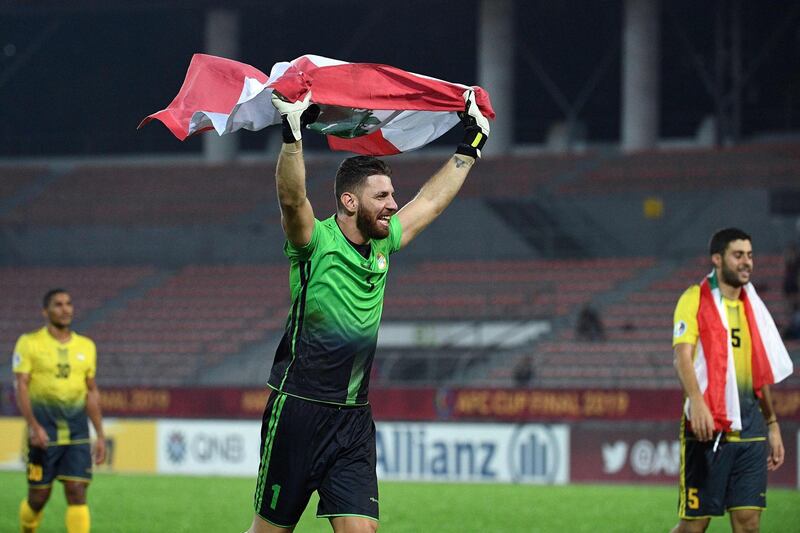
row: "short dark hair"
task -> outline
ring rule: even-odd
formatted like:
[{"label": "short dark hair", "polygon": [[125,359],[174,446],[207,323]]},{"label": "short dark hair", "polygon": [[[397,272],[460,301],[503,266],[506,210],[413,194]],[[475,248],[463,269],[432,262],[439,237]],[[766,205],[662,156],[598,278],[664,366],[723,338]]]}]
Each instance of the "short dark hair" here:
[{"label": "short dark hair", "polygon": [[737,240],[743,240],[752,241],[751,236],[742,230],[737,228],[726,228],[716,232],[711,238],[709,245],[709,255],[720,254],[723,256],[730,242]]},{"label": "short dark hair", "polygon": [[357,193],[366,178],[373,175],[385,175],[391,178],[391,168],[386,162],[371,156],[365,156],[353,156],[342,161],[338,168],[335,178],[334,190],[338,210],[342,207],[340,197],[345,192]]},{"label": "short dark hair", "polygon": [[43,298],[43,308],[48,308],[51,301],[54,296],[58,294],[69,294],[68,291],[62,288],[55,288],[47,291]]}]

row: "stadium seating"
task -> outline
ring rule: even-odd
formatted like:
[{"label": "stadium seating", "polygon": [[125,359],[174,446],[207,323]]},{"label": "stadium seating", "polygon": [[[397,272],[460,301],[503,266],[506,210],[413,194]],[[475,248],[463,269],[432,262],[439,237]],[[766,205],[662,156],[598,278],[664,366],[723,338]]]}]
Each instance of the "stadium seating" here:
[{"label": "stadium seating", "polygon": [[[190,384],[198,375],[255,344],[273,342],[282,331],[289,303],[286,263],[274,265],[207,266],[191,265],[172,273],[152,267],[118,267],[63,269],[5,269],[2,286],[11,299],[2,316],[4,343],[11,344],[19,333],[40,324],[37,308],[39,294],[54,283],[69,286],[76,301],[78,330],[81,318],[91,313],[96,317],[83,332],[97,341],[103,384]],[[597,294],[633,277],[639,268],[651,266],[653,259],[646,258],[623,261],[616,259],[545,261],[482,261],[399,263],[388,286],[384,314],[385,320],[498,320],[546,318],[567,314]],[[450,375],[453,369],[464,365],[464,360],[484,356],[450,349],[442,353],[418,353],[414,360],[433,358],[436,369],[431,375]],[[121,291],[135,287],[148,277],[156,280],[154,286],[120,297]],[[386,379],[399,379],[408,374],[399,364]]]},{"label": "stadium seating", "polygon": [[796,186],[800,168],[800,144],[783,144],[745,145],[727,149],[689,149],[662,151],[648,151],[606,159],[599,162],[596,168],[582,175],[580,179],[557,187],[560,193],[607,193],[638,191],[652,192],[710,190],[722,187],[730,188]]},{"label": "stadium seating", "polygon": [[[187,384],[254,347],[270,351],[283,328],[289,303],[287,267],[277,244],[263,258],[237,258],[238,234],[247,224],[264,222],[277,229],[279,216],[274,189],[274,161],[260,160],[221,165],[192,162],[139,162],[79,164],[74,167],[7,165],[0,168],[0,222],[9,227],[8,248],[36,259],[46,256],[26,251],[26,231],[47,243],[82,242],[84,227],[109,229],[90,234],[114,243],[133,227],[141,239],[158,239],[160,230],[171,239],[196,239],[190,260],[177,244],[175,254],[151,266],[100,266],[102,253],[81,267],[0,267],[0,286],[8,297],[0,313],[0,341],[10,348],[17,336],[40,325],[38,297],[49,287],[60,284],[71,290],[76,302],[76,326],[97,340],[101,354],[101,375],[111,383]],[[482,378],[497,384],[511,384],[516,361],[532,355],[537,386],[569,385],[675,387],[669,343],[672,311],[677,297],[691,280],[699,280],[708,269],[707,257],[690,257],[673,269],[672,258],[647,257],[649,248],[637,257],[570,259],[529,259],[524,243],[514,260],[432,249],[393,263],[384,306],[384,321],[446,321],[549,320],[553,332],[535,345],[494,357],[485,350],[429,349],[380,351],[373,373],[382,382],[469,378],[468,368],[485,365]],[[796,186],[800,169],[800,143],[773,143],[743,145],[724,150],[688,149],[611,155],[591,152],[579,155],[516,154],[512,157],[486,158],[474,169],[455,202],[468,201],[448,212],[476,218],[474,206],[527,199],[548,203],[544,190],[565,201],[618,192],[703,191],[720,187],[738,188]],[[408,201],[445,160],[441,154],[410,154],[391,159],[398,203]],[[310,155],[307,160],[307,193],[320,219],[334,212],[333,179],[340,154]],[[780,327],[788,321],[789,310],[780,289],[783,265],[773,243],[773,253],[757,257],[755,283]],[[575,339],[574,322],[577,312],[589,302],[601,311],[606,335],[604,342],[586,342]],[[222,267],[202,263],[205,230],[216,230],[214,244],[229,238],[234,242],[222,261],[247,263]],[[567,227],[554,206],[553,222],[574,233],[580,224]],[[670,274],[652,283],[646,275],[659,269]],[[514,226],[515,220],[498,220],[496,227]],[[260,242],[256,231],[241,242]],[[459,218],[441,227],[459,228]],[[486,232],[476,249],[494,234]],[[111,261],[124,265],[129,255]],[[800,342],[789,345],[798,354]],[[520,200],[521,211],[531,206]],[[15,264],[10,255],[3,264]]]},{"label": "stadium seating", "polygon": [[[439,382],[486,364],[492,369],[485,382],[510,385],[513,381],[512,370],[519,359],[532,355],[537,386],[675,387],[670,343],[671,317],[675,301],[691,280],[700,280],[708,267],[706,257],[694,257],[677,266],[669,276],[650,283],[645,289],[626,293],[621,287],[659,264],[652,257],[626,259],[491,261],[430,261],[396,264],[387,287],[383,320],[416,321],[476,320],[481,321],[546,319],[554,325],[554,331],[532,349],[511,351],[501,365],[492,362],[493,348],[380,349],[372,373],[377,383]],[[101,383],[119,385],[177,385],[194,383],[200,376],[252,346],[265,346],[265,366],[284,325],[289,302],[286,263],[271,265],[210,266],[190,265],[173,272],[151,267],[0,268],[0,286],[7,298],[0,312],[0,339],[9,354],[17,335],[40,326],[39,297],[51,286],[68,287],[76,303],[76,329],[94,338],[99,348]],[[601,308],[606,340],[592,342],[575,339],[573,319],[583,304],[613,299],[622,289],[624,298]],[[788,318],[788,308],[778,285],[770,286],[764,281],[757,286],[780,327]],[[758,280],[779,280],[783,261],[778,254],[757,257]],[[800,341],[788,344],[795,353],[800,352]]]},{"label": "stadium seating", "polygon": [[[528,320],[533,319],[558,320],[569,315],[600,294],[614,291],[622,283],[630,280],[642,270],[652,267],[655,259],[646,257],[622,259],[498,261],[423,262],[412,267],[400,266],[388,285],[383,320]],[[490,359],[489,354],[497,349],[483,348],[457,350],[449,345],[437,350],[379,350],[375,372],[378,380],[412,382],[448,379]],[[497,380],[509,382],[511,365],[504,365],[492,374]]]},{"label": "stadium seating", "polygon": [[524,319],[565,315],[578,306],[591,300],[595,294],[612,289],[615,285],[632,277],[640,269],[652,265],[653,260],[649,258],[622,260],[612,258],[588,260],[556,260],[425,262],[407,267],[401,264],[392,275],[391,283],[387,284],[387,294],[383,316],[387,319]]},{"label": "stadium seating", "polygon": [[[278,222],[273,179],[275,162],[263,162],[216,165],[190,163],[87,165],[79,166],[57,179],[32,200],[0,215],[0,221],[40,226],[89,225],[186,225],[227,223],[253,212],[260,207],[272,208],[273,222]],[[582,159],[578,156],[539,156],[524,158],[486,160],[477,168],[463,189],[461,197],[508,197],[529,196],[541,185],[560,173],[571,172]],[[333,179],[340,157],[309,158],[307,165],[308,195],[323,217],[334,211]],[[398,200],[403,203],[411,199],[425,181],[442,165],[444,157],[407,158],[392,162]],[[0,199],[11,196],[47,169],[43,167],[20,167],[0,168]]]},{"label": "stadium seating", "polygon": [[11,166],[9,167],[0,167],[0,201],[9,198],[22,191],[25,187],[29,185],[40,175],[46,172],[46,168],[41,166]]},{"label": "stadium seating", "polygon": [[5,353],[10,354],[16,340],[20,334],[34,330],[42,326],[44,321],[41,315],[41,298],[51,288],[63,288],[68,290],[72,296],[75,308],[74,322],[77,331],[85,333],[81,325],[97,311],[111,304],[122,292],[135,286],[148,276],[154,273],[154,267],[0,267],[0,287],[4,300],[0,310],[0,345]]},{"label": "stadium seating", "polygon": [[[710,269],[707,256],[698,256],[684,261],[666,278],[654,282],[641,291],[633,292],[621,301],[604,307],[601,314],[605,330],[605,340],[581,341],[576,339],[573,322],[569,322],[553,334],[552,338],[538,344],[532,354],[537,384],[546,387],[568,387],[577,386],[674,388],[676,384],[671,349],[672,315],[679,295],[691,284],[699,282]],[[779,286],[783,270],[782,258],[778,255],[756,256],[754,283],[780,329],[788,322],[789,309]],[[531,353],[518,353],[507,365],[495,371],[494,378],[510,380],[514,364]],[[800,341],[787,342],[788,348],[796,357],[800,355]]]},{"label": "stadium seating", "polygon": [[289,301],[286,266],[187,266],[141,296],[130,301],[124,307],[111,312],[89,332],[104,348],[104,382],[116,384],[144,383],[166,385],[190,384],[205,369],[212,368],[256,342],[264,342],[283,328]]},{"label": "stadium seating", "polygon": [[237,215],[247,214],[259,204],[274,196],[271,177],[274,171],[270,165],[258,165],[211,166],[196,164],[151,165],[80,166],[58,179],[33,200],[0,217],[5,222],[24,222],[35,225],[165,225],[227,222]]},{"label": "stadium seating", "polygon": [[[274,161],[214,165],[193,162],[101,164],[80,165],[58,178],[32,199],[6,212],[0,211],[0,221],[38,225],[173,225],[226,223],[265,207],[270,207],[275,218]],[[632,191],[675,191],[711,189],[722,186],[733,187],[794,186],[800,171],[800,143],[745,145],[723,150],[693,149],[654,151],[608,157],[590,153],[582,155],[518,155],[512,158],[488,158],[475,168],[460,193],[460,198],[511,199],[534,197],[543,186],[563,194]],[[397,198],[402,203],[412,198],[427,178],[438,170],[445,158],[431,155],[406,157],[388,161],[392,165]],[[333,211],[332,182],[340,156],[330,155],[307,160],[308,192],[313,205]],[[49,169],[45,166],[10,166],[0,169],[0,199],[10,197]]]},{"label": "stadium seating", "polygon": [[[459,198],[516,198],[533,196],[541,186],[549,183],[559,176],[578,172],[589,156],[570,154],[559,155],[547,154],[519,155],[512,158],[488,158],[483,160],[474,168],[459,194]],[[410,199],[428,178],[441,167],[446,158],[440,157],[427,157],[422,158],[391,161],[395,185],[402,200]]]}]

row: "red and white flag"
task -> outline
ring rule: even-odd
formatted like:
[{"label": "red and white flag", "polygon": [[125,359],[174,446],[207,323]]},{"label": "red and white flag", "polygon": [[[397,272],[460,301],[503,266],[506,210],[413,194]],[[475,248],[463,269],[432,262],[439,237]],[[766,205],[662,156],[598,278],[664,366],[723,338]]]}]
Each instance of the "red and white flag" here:
[{"label": "red and white flag", "polygon": [[276,90],[288,100],[297,102],[312,90],[311,101],[321,107],[320,117],[308,129],[326,135],[330,149],[372,155],[390,155],[419,148],[439,137],[460,121],[456,113],[464,110],[464,91],[471,88],[481,113],[492,120],[495,116],[488,94],[480,87],[463,85],[408,72],[388,65],[365,63],[349,63],[314,55],[304,55],[290,62],[280,62],[273,66],[269,76],[248,64],[205,54],[195,54],[192,58],[185,80],[178,94],[168,107],[145,118],[139,128],[154,119],[162,121],[178,139],[183,140],[193,134],[213,129],[220,135],[243,129],[256,131],[281,122],[280,116],[271,103],[272,90]]},{"label": "red and white flag", "polygon": [[[700,301],[697,314],[699,333],[694,360],[694,367],[699,387],[714,419],[715,431],[740,431],[742,427],[739,393],[730,331],[726,311],[716,277],[713,271],[700,284]],[[762,386],[777,383],[794,373],[793,363],[784,345],[779,332],[768,310],[751,283],[747,283],[742,289],[740,295],[744,308],[751,340],[751,374],[753,391],[760,399]],[[687,397],[684,408],[687,418],[690,418],[690,402]]]}]

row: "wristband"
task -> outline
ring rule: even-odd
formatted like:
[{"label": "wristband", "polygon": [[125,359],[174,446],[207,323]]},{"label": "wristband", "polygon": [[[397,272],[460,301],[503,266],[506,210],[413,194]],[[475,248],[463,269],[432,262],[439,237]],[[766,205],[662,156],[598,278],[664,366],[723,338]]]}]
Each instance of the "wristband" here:
[{"label": "wristband", "polygon": [[773,417],[767,421],[766,424],[768,426],[772,424],[777,424],[777,422],[778,422],[776,417]]},{"label": "wristband", "polygon": [[461,143],[457,146],[456,153],[459,154],[469,156],[475,159],[481,158],[481,150],[486,143],[487,137],[479,127],[473,126],[466,129],[464,137]]},{"label": "wristband", "polygon": [[478,150],[474,148],[467,144],[461,143],[457,147],[455,153],[461,155],[469,156],[477,160],[479,156]]}]

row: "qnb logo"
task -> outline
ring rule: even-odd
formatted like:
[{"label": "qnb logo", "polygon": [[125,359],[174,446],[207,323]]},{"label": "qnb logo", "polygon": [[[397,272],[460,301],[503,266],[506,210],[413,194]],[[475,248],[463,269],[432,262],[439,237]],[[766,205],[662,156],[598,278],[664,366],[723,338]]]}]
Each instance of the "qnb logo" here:
[{"label": "qnb logo", "polygon": [[180,432],[177,431],[170,434],[167,440],[166,446],[167,448],[167,456],[170,462],[178,464],[182,463],[186,456],[187,446],[185,436]]},{"label": "qnb logo", "polygon": [[557,439],[552,430],[546,426],[536,425],[522,425],[512,436],[509,451],[509,464],[512,480],[516,482],[527,482],[552,483],[556,481],[562,459]]},{"label": "qnb logo", "polygon": [[229,463],[240,463],[245,460],[245,446],[244,439],[241,435],[235,434],[220,435],[214,434],[198,433],[192,437],[190,445],[190,450],[193,459],[206,463],[218,461]]}]

